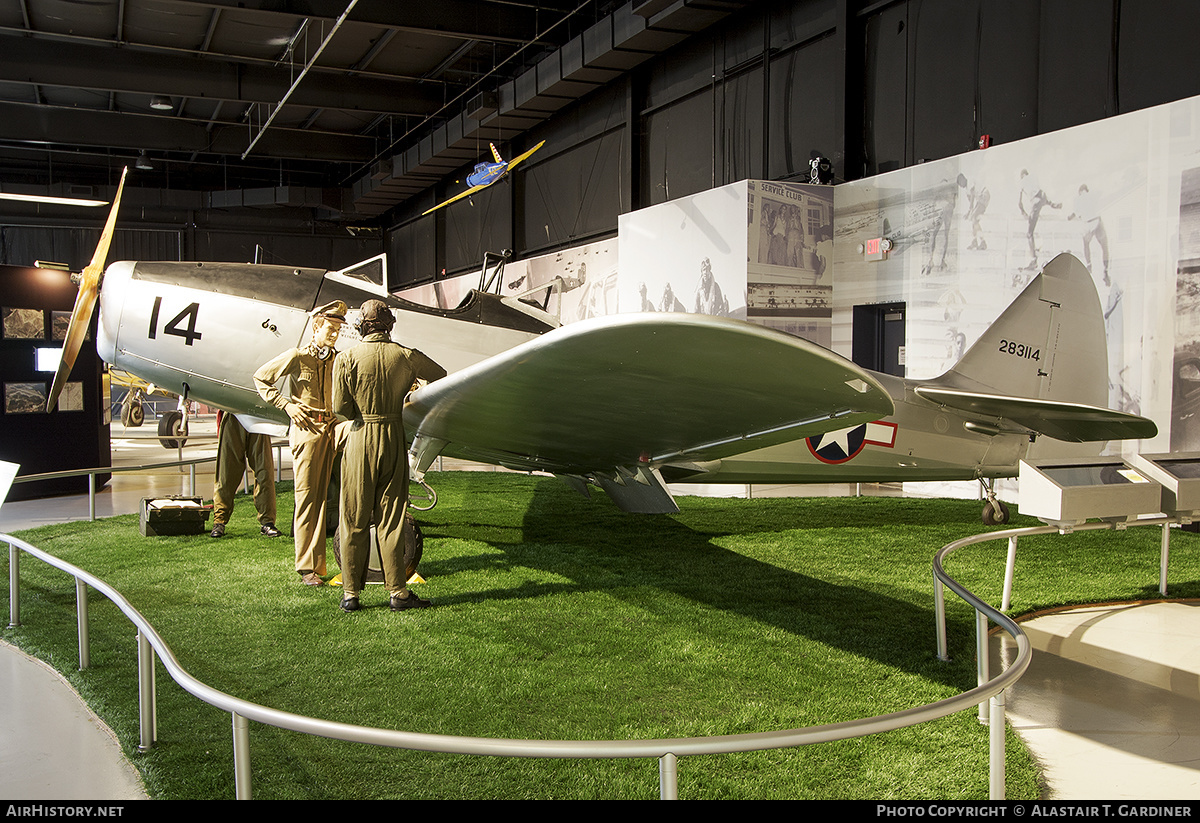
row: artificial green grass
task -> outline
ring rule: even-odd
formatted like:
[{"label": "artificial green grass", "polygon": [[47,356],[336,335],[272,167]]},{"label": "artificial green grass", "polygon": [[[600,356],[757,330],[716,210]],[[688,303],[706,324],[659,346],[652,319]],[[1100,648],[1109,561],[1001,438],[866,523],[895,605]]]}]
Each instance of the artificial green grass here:
[{"label": "artificial green grass", "polygon": [[[291,540],[259,538],[249,501],[240,499],[226,537],[140,538],[134,516],[32,529],[21,537],[111,582],[148,618],[195,677],[235,696],[294,712],[370,726],[457,735],[549,739],[659,738],[765,731],[868,717],[938,700],[974,685],[973,613],[952,597],[948,600],[951,663],[935,656],[931,559],[943,544],[980,531],[977,502],[903,499],[682,499],[678,516],[622,515],[602,494],[587,502],[558,481],[510,474],[433,474],[440,503],[420,518],[426,539],[420,593],[438,608],[393,615],[381,587],[368,587],[360,613],[339,613],[340,588],[303,588],[292,570]],[[27,558],[21,568],[23,626],[2,636],[56,666],[114,729],[155,798],[229,798],[233,793],[230,717],[183,692],[160,670],[158,692],[159,744],[138,754],[135,632],[110,602],[93,594],[91,608],[92,668],[77,672],[73,584],[63,574]],[[331,741],[251,723],[252,774],[255,798],[654,798],[659,790],[654,759],[565,761],[429,754]],[[868,738],[777,751],[681,758],[679,768],[682,798],[987,798],[987,732],[971,712]],[[1157,587],[1158,529],[1133,529],[1021,540],[1014,609],[1154,596]],[[1005,542],[964,549],[949,560],[949,571],[987,599],[998,603]],[[1039,796],[1038,770],[1010,734],[1006,795],[1013,799]],[[1200,596],[1200,565],[1182,534],[1172,557],[1172,596]],[[281,486],[279,521],[290,521],[291,494]]]}]

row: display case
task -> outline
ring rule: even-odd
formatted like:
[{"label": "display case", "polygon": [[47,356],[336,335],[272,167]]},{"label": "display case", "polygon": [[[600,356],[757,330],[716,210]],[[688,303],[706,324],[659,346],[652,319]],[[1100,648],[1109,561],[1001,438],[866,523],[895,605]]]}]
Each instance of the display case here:
[{"label": "display case", "polygon": [[1145,515],[1160,513],[1161,487],[1148,476],[1129,465],[1121,457],[1090,457],[1084,458],[1021,461],[1019,471],[1019,509],[1022,514],[1032,515],[1051,525],[1068,528],[1091,519],[1115,521],[1129,521]]}]

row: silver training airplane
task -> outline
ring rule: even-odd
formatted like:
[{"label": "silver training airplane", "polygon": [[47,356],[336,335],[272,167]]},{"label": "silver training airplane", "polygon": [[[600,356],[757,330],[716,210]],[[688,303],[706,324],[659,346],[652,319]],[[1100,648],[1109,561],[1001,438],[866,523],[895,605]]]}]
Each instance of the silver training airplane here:
[{"label": "silver training airplane", "polygon": [[[311,308],[339,298],[354,308],[370,297],[383,299],[397,311],[396,337],[441,362],[452,374],[412,393],[405,414],[417,479],[439,454],[558,475],[585,493],[590,483],[602,487],[623,511],[677,512],[666,483],[805,483],[918,480],[982,480],[988,493],[984,522],[1003,523],[1009,515],[990,490],[989,479],[1017,475],[1018,463],[1039,435],[1073,443],[1155,437],[1157,426],[1147,418],[1107,409],[1107,357],[1101,308],[1090,274],[1076,258],[1065,254],[1050,262],[952,369],[933,380],[917,381],[873,373],[811,342],[745,322],[703,315],[676,313],[618,314],[558,327],[554,317],[518,299],[474,291],[455,309],[443,310],[412,304],[387,293],[382,256],[343,271],[225,263],[114,262],[98,283],[120,200],[120,188],[99,246],[83,277],[63,356],[46,408],[52,408],[78,352],[97,297],[101,305],[97,349],[104,360],[170,391],[234,412],[250,430],[283,432],[287,421],[254,390],[251,375],[263,361],[308,340]],[[348,324],[338,344],[343,349],[357,341]]]}]

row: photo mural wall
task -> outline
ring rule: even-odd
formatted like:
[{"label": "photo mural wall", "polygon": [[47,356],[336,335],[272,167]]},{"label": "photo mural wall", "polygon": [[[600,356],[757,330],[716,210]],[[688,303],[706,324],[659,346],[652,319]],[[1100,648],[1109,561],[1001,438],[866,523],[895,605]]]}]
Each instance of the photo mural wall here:
[{"label": "photo mural wall", "polygon": [[[1200,99],[1194,98],[1005,145],[1001,145],[843,185],[835,188],[834,349],[849,355],[852,307],[866,303],[905,302],[908,311],[907,376],[920,378],[938,375],[954,362],[1045,264],[1062,252],[1071,252],[1089,267],[1104,309],[1109,351],[1109,405],[1153,418],[1161,430],[1155,441],[1125,446],[1145,451],[1200,450],[1200,426],[1194,426],[1187,400],[1200,385],[1200,323],[1195,318],[1200,284],[1191,271],[1200,267],[1200,194]],[[859,246],[878,236],[891,239],[895,247],[882,261],[868,262]]]},{"label": "photo mural wall", "polygon": [[[565,323],[618,311],[696,311],[742,318],[814,340],[850,357],[853,308],[860,305],[904,303],[906,311],[905,372],[912,378],[934,377],[950,367],[1047,262],[1063,251],[1074,254],[1089,267],[1103,307],[1108,338],[1109,406],[1153,418],[1161,433],[1152,442],[1108,444],[1106,451],[1200,451],[1200,98],[1193,98],[832,187],[744,181],[620,216],[618,238],[509,265],[504,278],[505,294],[563,279],[561,318]],[[452,306],[478,279],[477,274],[427,287],[426,302]],[[866,260],[868,241],[886,236],[894,246],[881,260]],[[1040,438],[1036,456],[1073,453],[1074,447]],[[975,496],[978,484],[952,484],[932,491]]]}]

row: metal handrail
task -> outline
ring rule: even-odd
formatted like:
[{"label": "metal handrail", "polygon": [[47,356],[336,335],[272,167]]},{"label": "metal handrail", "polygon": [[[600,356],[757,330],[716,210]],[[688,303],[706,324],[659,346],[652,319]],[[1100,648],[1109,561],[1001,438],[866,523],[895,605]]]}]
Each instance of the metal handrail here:
[{"label": "metal handrail", "polygon": [[[949,660],[943,585],[951,589],[976,610],[976,629],[977,680],[981,684],[1018,679],[1028,667],[1031,657],[1029,641],[1017,624],[1001,611],[986,604],[948,574],[944,568],[944,560],[954,552],[964,547],[994,540],[1008,540],[1008,548],[1002,609],[1008,609],[1017,542],[1020,537],[1028,536],[1072,533],[1076,531],[1119,530],[1137,526],[1159,526],[1163,529],[1160,592],[1166,594],[1166,568],[1170,525],[1180,523],[1179,518],[1155,517],[1132,521],[1095,521],[1069,525],[1050,525],[1003,530],[978,534],[947,544],[935,556],[933,564],[935,611],[938,657],[942,660]],[[997,772],[997,764],[1003,765],[1004,693],[1000,691],[990,698],[990,702],[979,706],[979,721],[989,724],[991,759],[990,791],[992,799],[1003,799],[1003,771]],[[1018,655],[1001,677],[992,679],[989,672],[988,625],[989,618],[1017,641]]]},{"label": "metal handrail", "polygon": [[[201,457],[136,465],[132,466],[112,466],[65,470],[20,476],[13,479],[13,485],[44,480],[57,479],[87,475],[88,481],[89,521],[96,521],[96,475],[101,474],[132,473],[174,467],[189,466],[189,481],[186,493],[190,495],[196,494],[196,466],[205,463],[215,463],[217,459],[216,454],[205,457]],[[282,480],[283,472],[282,460],[283,448],[289,445],[287,440],[272,440],[271,447],[276,450],[275,464],[277,481]],[[183,447],[178,448],[181,455]]]},{"label": "metal handrail", "polygon": [[[19,558],[21,550],[73,576],[76,581],[81,668],[87,668],[87,584],[113,601],[138,630],[139,711],[141,748],[152,747],[156,728],[153,653],[157,652],[170,676],[188,693],[232,715],[236,799],[251,799],[251,783],[248,720],[327,738],[419,751],[494,756],[582,759],[656,757],[659,761],[661,799],[678,799],[678,758],[682,756],[767,750],[854,738],[916,725],[961,711],[1002,693],[1027,669],[1030,643],[1017,625],[962,589],[977,608],[988,609],[1017,642],[1019,655],[1011,668],[993,680],[954,697],[889,714],[844,722],[776,731],[704,737],[637,740],[542,740],[466,737],[375,728],[309,717],[253,703],[210,687],[187,672],[149,622],[117,590],[100,579],[11,535],[0,534],[0,540],[9,543],[10,627],[19,626]],[[991,751],[991,799],[1003,799],[1003,700],[999,717],[992,713]],[[998,728],[1001,742],[995,745]],[[1000,775],[997,795],[996,773]]]}]

